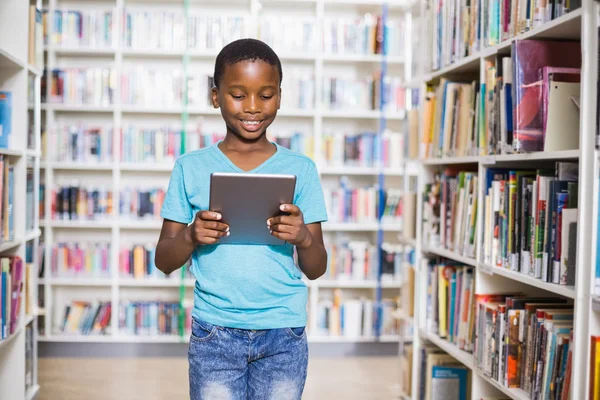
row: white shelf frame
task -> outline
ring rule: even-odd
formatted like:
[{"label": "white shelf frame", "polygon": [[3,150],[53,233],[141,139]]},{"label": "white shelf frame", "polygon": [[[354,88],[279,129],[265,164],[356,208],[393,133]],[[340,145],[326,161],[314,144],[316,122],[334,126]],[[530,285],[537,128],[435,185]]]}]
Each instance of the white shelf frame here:
[{"label": "white shelf frame", "polygon": [[[29,283],[24,276],[19,322],[15,332],[7,338],[0,341],[0,398],[20,399],[31,399],[39,392],[37,347],[38,339],[38,306],[37,278],[39,267],[39,260],[37,256],[40,234],[38,209],[39,198],[41,143],[41,71],[30,64],[28,60],[29,16],[29,5],[34,5],[40,10],[42,6],[41,0],[26,1],[14,0],[0,1],[0,90],[7,90],[13,93],[12,112],[12,130],[9,149],[0,149],[0,154],[4,155],[14,167],[14,240],[0,243],[0,256],[18,256],[26,263],[26,244],[33,243],[32,269]],[[32,231],[26,231],[26,186],[28,169],[33,172],[34,214]],[[32,386],[28,391],[25,387],[26,331],[32,328],[32,347],[33,367]],[[26,299],[25,284],[32,289],[30,295],[31,313],[26,315]],[[29,112],[32,116],[33,148],[28,147]],[[29,105],[29,81],[31,77],[33,88],[33,102]]]},{"label": "white shelf frame", "polygon": [[[582,39],[582,84],[580,134],[580,150],[521,154],[433,158],[420,161],[419,193],[422,193],[433,171],[448,165],[478,167],[479,177],[489,166],[504,167],[522,167],[546,161],[579,160],[579,211],[576,286],[572,287],[545,282],[514,271],[484,264],[481,246],[483,209],[478,206],[478,219],[477,256],[473,259],[468,259],[453,252],[437,248],[429,248],[423,243],[422,230],[422,215],[423,199],[419,196],[417,218],[417,261],[415,299],[415,328],[418,333],[414,343],[412,381],[412,400],[418,399],[420,356],[417,350],[424,340],[432,342],[473,371],[471,397],[476,398],[484,396],[507,396],[512,399],[526,400],[530,397],[522,389],[509,389],[486,376],[474,366],[473,355],[460,350],[452,344],[425,330],[426,272],[422,263],[424,259],[440,256],[475,267],[476,291],[495,288],[502,291],[510,287],[520,287],[535,291],[539,289],[574,301],[575,309],[574,333],[575,339],[571,377],[571,398],[585,398],[588,392],[589,378],[589,338],[591,333],[600,334],[600,298],[591,296],[593,284],[593,268],[596,252],[595,246],[598,216],[598,183],[600,162],[594,153],[596,106],[596,67],[598,2],[581,2],[583,7],[542,26],[494,46],[486,48],[437,71],[422,73],[409,81],[409,87],[423,89],[426,83],[436,82],[442,77],[471,73],[481,81],[485,78],[484,71],[486,59],[499,53],[506,54],[515,39],[558,38],[567,33],[569,38],[576,36]],[[590,327],[590,316],[594,307],[598,310],[595,317],[595,332]],[[478,190],[479,204],[483,204],[484,191],[481,181]],[[421,1],[420,15],[429,14],[425,1]],[[422,119],[422,108],[419,113]]]},{"label": "white shelf frame", "polygon": [[[278,118],[304,118],[312,121],[315,161],[322,177],[335,178],[344,175],[356,178],[372,179],[374,184],[380,172],[395,182],[407,173],[403,160],[397,168],[367,167],[327,167],[321,155],[323,124],[349,120],[359,123],[372,123],[375,131],[381,118],[386,118],[390,127],[396,131],[402,131],[406,112],[383,113],[377,110],[326,110],[320,105],[321,78],[326,67],[337,65],[350,65],[361,67],[372,65],[374,70],[383,59],[382,55],[314,54],[292,54],[280,52],[282,63],[296,63],[314,67],[316,102],[312,109],[281,109],[278,113]],[[109,230],[113,246],[111,257],[112,275],[109,281],[99,281],[94,279],[54,278],[46,268],[46,277],[42,281],[45,286],[46,334],[45,341],[79,341],[71,336],[57,338],[51,334],[55,309],[53,293],[59,288],[100,287],[110,291],[113,310],[111,322],[112,332],[110,338],[82,338],[82,340],[114,341],[121,340],[118,330],[118,307],[125,291],[144,288],[158,288],[168,291],[179,285],[179,278],[172,281],[132,281],[118,276],[118,252],[121,236],[134,231],[148,230],[157,232],[161,227],[161,221],[129,221],[120,219],[115,213],[112,218],[102,221],[63,221],[43,220],[46,261],[50,259],[51,247],[57,230]],[[113,204],[119,204],[119,189],[124,174],[130,176],[139,173],[158,173],[168,177],[173,165],[142,165],[121,162],[118,141],[114,140],[113,161],[108,163],[85,165],[44,160],[42,164],[46,187],[52,188],[57,173],[85,172],[112,175]],[[134,50],[123,48],[119,43],[113,48],[81,48],[65,47],[49,44],[46,48],[49,69],[57,68],[59,57],[90,59],[101,57],[112,62],[118,75],[125,61],[132,59],[147,60],[181,59],[183,51],[145,50]],[[113,105],[102,107],[50,103],[41,105],[46,114],[47,128],[51,126],[61,113],[90,116],[111,115],[115,126],[119,126],[124,116],[166,115],[170,116],[182,113],[181,106],[168,109],[143,107],[121,104],[117,86]],[[309,292],[310,326],[315,328],[317,320],[316,312],[319,291],[340,288],[351,290],[377,290],[377,281],[356,282],[330,281],[308,282]],[[326,13],[344,5],[356,5],[381,10],[382,2],[369,0],[345,0],[341,1],[315,0],[304,2],[314,5],[314,15],[317,21],[322,21]],[[349,233],[367,235],[373,240],[379,228],[378,222],[368,223],[326,223],[322,229],[329,234]],[[408,68],[403,68],[411,59],[399,56],[386,56],[388,70],[406,80]],[[393,1],[387,5],[391,12],[410,22],[410,16],[406,12],[416,5],[415,1]],[[115,33],[120,43],[122,12],[125,6],[125,0],[114,0],[116,10]],[[240,5],[240,13],[246,3],[252,20],[256,20],[260,13],[259,0],[248,0]],[[219,115],[219,110],[205,107],[189,107],[189,115]],[[199,51],[190,53],[191,60],[212,60],[217,55],[217,51]],[[381,229],[389,235],[401,232],[401,224],[383,224]],[[386,293],[400,289],[400,283],[382,281],[381,286]],[[52,15],[60,0],[48,0],[49,26],[53,26]],[[50,216],[50,196],[47,188],[45,215]],[[266,2],[260,6],[267,8],[280,2]],[[404,239],[399,242],[415,245],[414,239]],[[380,341],[395,341],[393,337],[382,337]],[[156,4],[172,5],[166,0],[159,0]],[[193,286],[193,282],[185,281],[185,287]],[[360,341],[372,341],[371,337]],[[148,340],[140,337],[140,342]],[[406,190],[408,184],[402,183]],[[410,43],[409,37],[405,43]]]}]

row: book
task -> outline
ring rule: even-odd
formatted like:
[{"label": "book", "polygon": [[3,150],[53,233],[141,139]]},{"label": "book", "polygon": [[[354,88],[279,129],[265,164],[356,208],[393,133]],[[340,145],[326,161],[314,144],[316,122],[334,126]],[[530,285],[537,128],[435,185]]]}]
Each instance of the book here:
[{"label": "book", "polygon": [[30,5],[29,9],[28,52],[28,60],[29,64],[41,70],[44,66],[43,30],[42,11],[37,9],[35,5]]},{"label": "book", "polygon": [[470,371],[467,367],[449,366],[441,366],[435,365],[432,369],[431,400],[453,399],[462,400],[471,399],[468,391],[469,377]]},{"label": "book", "polygon": [[547,67],[581,68],[581,54],[580,43],[575,41],[568,41],[516,40],[511,45],[513,60],[513,112],[514,130],[513,149],[518,152],[542,151],[544,143],[543,126],[543,105],[542,91],[543,85],[540,84],[543,79],[540,75],[540,68]]},{"label": "book", "polygon": [[[169,336],[190,335],[192,322],[191,311],[192,307],[185,302],[183,307],[179,302],[159,301],[130,301],[121,303],[119,309],[119,330],[120,334],[130,336],[148,336],[152,337],[163,336]],[[180,319],[180,313],[183,313],[183,319]]]},{"label": "book", "polygon": [[6,91],[0,91],[0,148],[6,149],[10,148],[10,139],[12,131],[12,92]]},{"label": "book", "polygon": [[591,336],[590,343],[591,341],[590,350],[590,375],[589,398],[591,400],[600,400],[600,336]]}]

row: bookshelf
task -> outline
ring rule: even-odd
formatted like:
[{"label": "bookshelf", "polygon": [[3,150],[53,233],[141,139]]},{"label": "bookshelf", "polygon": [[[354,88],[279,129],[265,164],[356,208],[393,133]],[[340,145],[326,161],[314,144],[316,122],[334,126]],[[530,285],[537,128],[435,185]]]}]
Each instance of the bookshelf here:
[{"label": "bookshelf", "polygon": [[[201,123],[203,133],[223,131],[218,111],[201,102],[158,104],[149,100],[144,105],[123,101],[121,94],[122,80],[116,79],[112,102],[87,104],[45,101],[41,106],[45,119],[44,156],[41,163],[44,186],[44,217],[42,221],[46,266],[40,285],[44,292],[45,315],[41,324],[40,342],[152,343],[186,342],[188,334],[173,336],[126,336],[120,326],[119,305],[126,302],[147,301],[181,302],[190,305],[194,284],[190,277],[177,272],[167,279],[136,279],[120,275],[120,252],[124,246],[154,243],[158,236],[162,221],[150,218],[140,221],[119,217],[123,186],[136,184],[166,189],[173,161],[137,163],[125,160],[116,127],[133,126],[137,129],[157,129],[165,125],[178,129],[186,116],[188,132]],[[271,44],[282,60],[284,72],[284,93],[289,93],[270,132],[275,135],[299,132],[304,139],[304,150],[317,164],[324,187],[334,190],[343,182],[351,189],[379,186],[388,189],[399,189],[404,194],[415,193],[414,181],[405,177],[417,175],[418,168],[405,162],[404,154],[398,154],[391,164],[328,162],[323,150],[327,134],[353,134],[372,132],[382,136],[385,129],[405,135],[406,125],[405,103],[410,100],[399,84],[405,80],[410,59],[404,50],[411,39],[400,34],[410,22],[410,10],[414,2],[389,2],[386,7],[379,2],[317,0],[296,2],[247,0],[207,6],[193,1],[182,4],[164,0],[118,0],[97,2],[48,0],[48,26],[54,26],[54,10],[74,10],[83,12],[113,11],[113,31],[103,37],[104,45],[74,44],[67,39],[49,40],[45,47],[48,71],[58,68],[113,68],[117,77],[132,66],[196,70],[210,75],[220,45],[162,47],[154,45],[154,36],[143,46],[129,46],[124,38],[126,13],[142,10],[210,18],[220,14],[232,21],[241,18],[245,26],[234,25],[231,31],[243,30],[246,36],[269,40],[268,21],[292,17],[312,22],[309,28],[319,43],[324,36],[323,25],[328,20],[354,21],[369,15],[384,15],[394,22],[394,40],[385,56],[375,51],[341,51],[319,46],[310,47],[296,35],[287,47],[277,42]],[[402,277],[381,278],[376,273],[363,279],[327,277],[306,283],[309,291],[309,342],[318,343],[399,343],[402,332],[395,329],[349,337],[325,334],[318,327],[322,303],[331,303],[338,292],[343,299],[376,301],[398,297],[403,289]],[[415,237],[402,238],[403,226],[412,218],[403,216],[403,221],[382,219],[354,220],[338,219],[323,225],[324,235],[333,245],[351,243],[367,243],[377,248],[382,242],[398,246],[407,254],[415,245]],[[59,220],[50,218],[53,205],[52,188],[71,185],[73,181],[87,181],[112,192],[112,212],[98,220]],[[53,276],[50,265],[55,244],[79,241],[110,242],[110,276]],[[110,158],[90,162],[56,159],[58,141],[50,134],[57,125],[67,126],[78,122],[88,127],[113,126]],[[394,107],[385,107],[374,97],[372,107],[324,106],[323,92],[326,78],[334,77],[362,84],[363,77],[373,78],[374,71],[381,71],[399,91],[393,95]],[[62,320],[65,305],[77,300],[110,302],[112,306],[109,326],[104,335],[65,334],[54,329]],[[297,98],[294,85],[309,76],[314,100],[307,105]],[[379,81],[375,80],[372,87],[381,90]],[[381,310],[390,319],[391,309]],[[46,93],[50,99],[51,90],[48,84]],[[132,42],[136,41],[137,34],[132,34]],[[377,271],[378,264],[369,269]]]},{"label": "bookshelf", "polygon": [[[594,280],[599,281],[591,265],[600,265],[597,260],[598,221],[599,159],[594,134],[597,130],[596,109],[597,96],[598,2],[581,2],[581,7],[540,25],[534,25],[527,31],[504,39],[495,44],[472,49],[468,54],[432,68],[433,60],[431,53],[421,52],[413,62],[414,67],[407,87],[418,93],[419,137],[423,140],[426,102],[424,94],[429,86],[433,88],[445,79],[454,82],[485,82],[488,63],[496,61],[496,57],[511,57],[513,43],[527,39],[576,39],[581,41],[581,83],[578,149],[509,154],[503,150],[496,155],[480,149],[475,154],[449,155],[434,157],[420,153],[419,198],[417,214],[415,317],[414,350],[433,345],[453,358],[457,364],[465,367],[472,373],[467,389],[472,398],[492,397],[518,399],[530,399],[530,393],[520,387],[507,387],[478,366],[478,353],[463,350],[446,337],[440,337],[431,326],[430,298],[426,295],[431,274],[428,270],[428,260],[436,259],[472,267],[475,281],[475,296],[494,293],[522,293],[529,297],[542,296],[562,299],[573,307],[571,359],[570,382],[570,398],[590,398],[590,337],[600,335],[600,293],[594,294]],[[511,262],[505,267],[486,262],[485,222],[485,203],[488,190],[483,179],[489,170],[498,169],[514,170],[553,167],[555,162],[578,162],[578,186],[575,285],[551,283],[514,269]],[[476,251],[474,257],[467,257],[462,253],[429,244],[430,227],[429,209],[424,195],[434,181],[436,172],[452,170],[475,172],[480,178],[477,190]],[[419,39],[413,46],[425,46],[434,50],[432,29],[436,6],[430,1],[421,1],[419,9],[412,11],[413,21],[422,23]],[[422,384],[420,374],[422,359],[420,352],[415,350],[412,354],[411,399],[420,399]],[[484,29],[483,22],[478,28]]]},{"label": "bookshelf", "polygon": [[2,233],[0,243],[0,258],[4,260],[0,280],[12,284],[0,290],[1,296],[10,295],[13,299],[10,305],[3,300],[4,322],[0,324],[5,330],[4,334],[0,333],[0,398],[33,399],[39,391],[37,367],[37,341],[38,307],[37,278],[40,259],[36,257],[40,236],[39,216],[38,212],[40,179],[41,135],[41,80],[42,72],[40,59],[42,44],[39,40],[41,29],[41,19],[37,25],[35,19],[35,9],[41,10],[41,1],[10,1],[0,4],[0,91],[2,95],[0,121],[4,142],[0,151],[2,175],[2,196],[1,207]]}]

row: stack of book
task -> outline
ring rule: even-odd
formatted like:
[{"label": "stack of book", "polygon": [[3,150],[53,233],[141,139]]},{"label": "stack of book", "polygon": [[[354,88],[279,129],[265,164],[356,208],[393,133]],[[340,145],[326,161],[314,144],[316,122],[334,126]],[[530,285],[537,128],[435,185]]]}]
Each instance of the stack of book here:
[{"label": "stack of book", "polygon": [[[133,336],[176,336],[184,333],[188,336],[191,332],[191,307],[187,307],[182,310],[181,305],[177,302],[126,302],[121,304],[119,315],[119,329],[121,334]],[[185,317],[183,326],[180,325],[180,314],[183,310]]]},{"label": "stack of book", "polygon": [[388,112],[392,112],[404,110],[405,106],[405,90],[400,78],[387,75],[384,77],[383,88],[383,94],[381,90],[381,75],[378,70],[371,75],[366,76],[362,79],[353,79],[341,78],[337,76],[327,77],[323,77],[323,83],[322,104],[326,109],[335,110],[379,110],[383,99],[383,111]]},{"label": "stack of book", "polygon": [[76,184],[68,186],[56,186],[50,194],[51,200],[51,218],[54,220],[105,220],[111,217],[113,210],[113,195],[112,190],[104,188],[79,186]]},{"label": "stack of book", "polygon": [[296,54],[312,54],[317,53],[320,49],[320,41],[318,37],[317,22],[314,18],[303,18],[299,16],[265,16],[260,18],[258,38],[266,43],[274,49],[277,53]]},{"label": "stack of book", "polygon": [[374,132],[363,132],[355,134],[339,133],[325,133],[322,138],[323,146],[323,157],[327,166],[335,167],[340,166],[373,167],[382,166],[388,168],[398,168],[403,165],[404,153],[405,148],[404,143],[404,134],[386,130],[381,138]]},{"label": "stack of book", "polygon": [[0,339],[5,339],[14,333],[19,328],[22,313],[23,291],[25,273],[23,260],[19,257],[14,256],[12,257],[0,257]]},{"label": "stack of book", "polygon": [[509,388],[520,388],[529,394],[530,398],[553,398],[568,399],[570,382],[573,326],[573,306],[562,299],[552,298],[537,298],[514,294],[475,294],[475,346],[474,350],[475,364],[486,376]]},{"label": "stack of book", "polygon": [[271,141],[275,142],[281,146],[289,149],[294,152],[305,155],[312,158],[313,156],[314,139],[303,132],[296,131],[291,133],[279,132],[273,134],[268,131],[267,136]]},{"label": "stack of book", "polygon": [[64,306],[63,318],[59,325],[55,327],[54,334],[61,335],[86,335],[106,335],[110,334],[111,306],[110,302],[95,301],[91,302],[87,301],[74,301]]},{"label": "stack of book", "polygon": [[441,247],[465,256],[475,258],[477,226],[478,177],[476,173],[459,171],[447,167],[443,173],[435,175],[434,182],[426,185],[423,201],[423,242],[430,247]]},{"label": "stack of book", "polygon": [[432,23],[430,27],[433,39],[432,48],[433,55],[432,62],[432,69],[439,69],[487,47],[496,45],[513,37],[541,26],[576,9],[581,7],[581,0],[575,0],[560,2],[553,0],[540,3],[535,3],[525,0],[476,0],[469,2],[455,0],[448,2],[441,2],[433,8]]},{"label": "stack of book", "polygon": [[87,67],[85,68],[57,68],[52,70],[44,69],[44,73],[41,84],[42,88],[42,102],[55,103],[61,103],[71,105],[102,106],[108,106],[113,104],[114,83],[116,82],[116,78],[114,69],[110,67]]},{"label": "stack of book", "polygon": [[119,214],[122,219],[159,219],[162,206],[166,191],[162,188],[140,188],[126,187],[121,190],[119,206]]},{"label": "stack of book", "polygon": [[110,258],[111,246],[109,242],[59,242],[52,245],[51,256],[51,273],[53,277],[100,278],[111,278]]},{"label": "stack of book", "polygon": [[113,147],[113,130],[111,126],[103,125],[88,125],[81,123],[57,123],[50,133],[52,146],[55,146],[51,153],[54,161],[65,162],[88,163],[107,163],[112,161]]},{"label": "stack of book", "polygon": [[[69,47],[102,48],[108,48],[115,47],[116,43],[114,32],[116,28],[116,11],[112,10],[100,10],[88,9],[84,10],[58,9],[53,14],[53,26],[49,27],[49,20],[48,11],[44,9],[42,19],[43,23],[44,43],[47,44],[51,43],[58,46]],[[49,34],[52,39],[47,39]]]},{"label": "stack of book", "polygon": [[488,169],[486,175],[486,185],[484,211],[484,231],[483,254],[485,263],[492,266],[513,270],[551,283],[574,286],[575,280],[578,211],[578,163],[557,162],[555,169],[520,170]]}]

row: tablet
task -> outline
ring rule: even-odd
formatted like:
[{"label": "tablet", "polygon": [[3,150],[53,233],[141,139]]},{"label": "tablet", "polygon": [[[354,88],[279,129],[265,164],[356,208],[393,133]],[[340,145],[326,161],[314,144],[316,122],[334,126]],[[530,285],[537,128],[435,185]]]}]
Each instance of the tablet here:
[{"label": "tablet", "polygon": [[267,223],[267,219],[273,217],[284,214],[279,208],[281,204],[293,204],[296,179],[295,175],[272,174],[218,173],[211,173],[209,210],[221,213],[223,222],[227,223],[230,228],[230,235],[219,240],[219,244],[282,245],[286,242],[271,235]]}]

